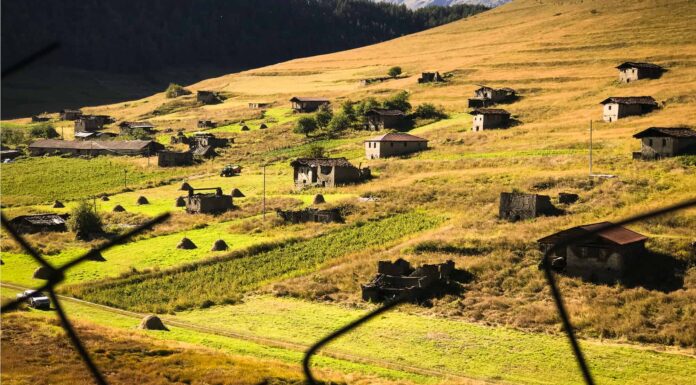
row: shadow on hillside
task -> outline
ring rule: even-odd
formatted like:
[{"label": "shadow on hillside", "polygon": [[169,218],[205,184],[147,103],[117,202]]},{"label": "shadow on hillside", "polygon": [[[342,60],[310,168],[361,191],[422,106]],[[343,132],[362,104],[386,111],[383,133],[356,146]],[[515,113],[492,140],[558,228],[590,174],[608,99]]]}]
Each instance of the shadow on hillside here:
[{"label": "shadow on hillside", "polygon": [[642,287],[649,290],[653,290],[665,292],[671,292],[683,288],[684,282],[684,275],[688,265],[685,261],[679,260],[670,255],[665,254],[652,251],[647,251],[645,255],[629,268],[622,282],[626,287]]}]

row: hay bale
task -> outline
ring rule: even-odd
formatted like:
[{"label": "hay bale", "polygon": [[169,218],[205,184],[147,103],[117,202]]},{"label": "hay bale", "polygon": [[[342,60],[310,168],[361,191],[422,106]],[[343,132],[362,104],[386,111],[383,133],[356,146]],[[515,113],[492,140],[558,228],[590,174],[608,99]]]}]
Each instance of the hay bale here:
[{"label": "hay bale", "polygon": [[0,258],[0,265],[4,265],[5,264],[3,260]]},{"label": "hay bale", "polygon": [[104,194],[106,195],[102,195],[101,200],[104,201],[108,201],[111,199],[107,196],[109,195]]},{"label": "hay bale", "polygon": [[112,211],[115,212],[124,212],[126,211],[124,207],[120,205],[116,205],[113,209]]},{"label": "hay bale", "polygon": [[63,208],[65,207],[63,203],[58,200],[55,200],[53,207],[54,208]]},{"label": "hay bale", "polygon": [[184,207],[186,206],[186,202],[184,197],[181,196],[176,199],[175,207]]},{"label": "hay bale", "polygon": [[237,188],[234,188],[231,193],[231,196],[234,198],[242,198],[246,196]]},{"label": "hay bale", "polygon": [[261,129],[265,129],[269,127],[264,123],[263,123],[258,127]]},{"label": "hay bale", "polygon": [[177,246],[178,249],[186,249],[184,250],[192,249],[196,249],[197,247],[191,240],[185,237],[184,237]]},{"label": "hay bale", "polygon": [[101,253],[101,252],[94,250],[92,250],[88,255],[88,256],[87,260],[99,262],[102,262],[106,261],[106,260]]},{"label": "hay bale", "polygon": [[142,196],[139,196],[136,203],[139,205],[145,205],[149,204],[149,202],[146,197]]},{"label": "hay bale", "polygon": [[51,275],[51,271],[48,267],[44,266],[40,266],[35,270],[33,274],[33,278],[38,279],[44,280],[48,280],[49,279]]},{"label": "hay bale", "polygon": [[185,182],[181,185],[180,190],[181,191],[189,191],[193,189],[191,185],[186,182]]},{"label": "hay bale", "polygon": [[211,251],[220,251],[227,250],[230,248],[229,247],[224,240],[220,239],[219,239],[215,241],[211,249]]},{"label": "hay bale", "polygon": [[250,129],[247,125],[243,125],[245,126],[242,126],[241,131],[249,131]]},{"label": "hay bale", "polygon": [[160,318],[154,315],[149,315],[142,319],[139,325],[139,329],[148,330],[155,330],[168,331],[169,329],[165,326]]},{"label": "hay bale", "polygon": [[314,196],[313,200],[313,204],[321,204],[326,203],[325,199],[322,194],[318,194]]}]

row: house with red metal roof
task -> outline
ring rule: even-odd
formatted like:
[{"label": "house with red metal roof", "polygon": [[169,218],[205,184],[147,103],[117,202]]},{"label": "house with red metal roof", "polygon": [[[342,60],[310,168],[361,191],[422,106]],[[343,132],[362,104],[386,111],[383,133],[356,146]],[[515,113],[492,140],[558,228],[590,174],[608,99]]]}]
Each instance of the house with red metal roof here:
[{"label": "house with red metal roof", "polygon": [[404,133],[389,133],[374,137],[365,141],[366,159],[373,159],[404,155],[427,149],[428,141],[427,139]]},{"label": "house with red metal roof", "polygon": [[579,277],[585,280],[597,282],[615,282],[625,277],[627,272],[638,260],[646,256],[645,243],[647,237],[624,227],[615,225],[610,222],[601,222],[573,227],[542,238],[537,241],[542,252],[549,252],[548,259],[554,269],[567,275]]}]

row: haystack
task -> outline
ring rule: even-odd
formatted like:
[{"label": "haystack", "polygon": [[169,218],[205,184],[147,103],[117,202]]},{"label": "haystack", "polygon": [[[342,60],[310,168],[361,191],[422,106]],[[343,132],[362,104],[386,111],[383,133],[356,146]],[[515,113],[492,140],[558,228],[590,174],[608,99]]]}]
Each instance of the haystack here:
[{"label": "haystack", "polygon": [[231,193],[231,196],[234,198],[242,198],[246,196],[237,188],[234,188]]},{"label": "haystack", "polygon": [[155,330],[168,331],[169,329],[165,326],[160,318],[154,315],[149,315],[142,319],[138,329],[149,330]]},{"label": "haystack", "polygon": [[326,202],[325,199],[322,194],[317,194],[313,199],[313,204],[322,204]]},{"label": "haystack", "polygon": [[149,202],[146,197],[142,196],[139,196],[136,203],[139,205],[145,205],[149,204]]},{"label": "haystack", "polygon": [[5,264],[3,260],[0,258],[0,265],[4,265]]},{"label": "haystack", "polygon": [[224,240],[220,239],[219,239],[215,241],[211,249],[211,251],[220,251],[227,250],[230,248],[229,247]]},{"label": "haystack", "polygon": [[248,131],[250,130],[248,126],[247,125],[243,125],[245,126],[242,126],[241,131]]},{"label": "haystack", "polygon": [[106,261],[106,260],[100,252],[95,250],[92,250],[88,255],[88,256],[87,260],[99,262],[103,262]]},{"label": "haystack", "polygon": [[44,266],[40,266],[35,270],[33,274],[33,278],[37,279],[48,280],[50,277],[50,271],[51,271],[48,267]]},{"label": "haystack", "polygon": [[181,185],[180,190],[183,191],[188,191],[193,189],[191,185],[186,182],[185,182]]},{"label": "haystack", "polygon": [[108,201],[111,199],[106,195],[102,195],[101,200],[104,201]]},{"label": "haystack", "polygon": [[178,249],[196,249],[197,247],[191,240],[185,237],[184,237],[177,246]]},{"label": "haystack", "polygon": [[261,129],[265,129],[269,127],[264,123],[263,123],[258,127]]},{"label": "haystack", "polygon": [[186,206],[186,202],[184,198],[184,197],[181,196],[176,199],[175,207],[184,207]]},{"label": "haystack", "polygon": [[120,205],[116,205],[113,209],[112,211],[115,212],[124,212],[126,211],[124,207]]},{"label": "haystack", "polygon": [[58,200],[55,200],[53,207],[54,208],[63,208],[65,207],[63,203]]}]

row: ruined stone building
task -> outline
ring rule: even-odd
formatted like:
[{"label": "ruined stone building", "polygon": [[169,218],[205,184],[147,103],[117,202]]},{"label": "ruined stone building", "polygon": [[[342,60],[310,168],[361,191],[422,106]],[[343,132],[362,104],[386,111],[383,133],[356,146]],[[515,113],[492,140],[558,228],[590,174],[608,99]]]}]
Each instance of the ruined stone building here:
[{"label": "ruined stone building", "polygon": [[158,152],[158,167],[167,167],[188,166],[193,164],[193,155],[191,151],[181,152],[163,150]]},{"label": "ruined stone building", "polygon": [[156,133],[155,127],[152,123],[145,121],[141,122],[122,122],[119,124],[120,134],[122,135],[126,135],[130,136],[139,131],[149,135],[157,134]]},{"label": "ruined stone building", "polygon": [[98,130],[102,129],[105,123],[104,119],[100,117],[89,115],[84,115],[74,120],[74,132],[85,132]]},{"label": "ruined stone building", "polygon": [[371,130],[396,129],[403,126],[405,116],[404,112],[399,110],[381,109],[371,109],[365,113],[366,121],[366,129]]},{"label": "ruined stone building", "polygon": [[[548,262],[557,270],[571,276],[580,277],[585,280],[597,282],[614,282],[625,277],[627,272],[631,266],[639,261],[646,254],[645,243],[648,237],[620,226],[614,226],[609,222],[597,223],[573,227],[537,240],[542,252],[546,252],[559,243],[563,244],[579,237],[583,239],[573,241],[550,254]],[[598,230],[599,232],[587,238],[589,232]]]},{"label": "ruined stone building", "polygon": [[[222,189],[219,187],[215,188],[204,188],[194,189],[192,188],[188,190],[188,195],[185,199],[186,212],[191,213],[218,214],[225,212],[234,208],[233,201],[233,197],[230,195],[223,194]],[[208,191],[214,189],[214,193],[201,193],[196,191]]]},{"label": "ruined stone building", "polygon": [[515,90],[510,88],[500,88],[498,89],[486,86],[482,86],[474,91],[474,97],[468,100],[468,106],[471,108],[477,108],[488,107],[498,103],[509,102],[514,101],[517,96]]},{"label": "ruined stone building", "polygon": [[619,71],[619,81],[626,83],[646,78],[656,79],[660,77],[665,70],[663,67],[652,63],[640,62],[625,62],[616,67]]},{"label": "ruined stone building", "polygon": [[510,118],[511,114],[507,111],[502,109],[482,108],[478,108],[469,113],[473,116],[473,120],[472,131],[481,131],[486,129],[505,128],[510,124]]},{"label": "ruined stone building", "polygon": [[425,83],[440,82],[444,82],[444,78],[441,76],[439,72],[423,72],[420,78],[418,78],[418,83],[420,84]]},{"label": "ruined stone building", "polygon": [[696,154],[696,132],[688,128],[672,127],[651,127],[632,136],[641,140],[641,151],[633,154],[633,159],[638,159],[651,160],[682,155],[692,155]]},{"label": "ruined stone building", "polygon": [[67,231],[66,221],[67,215],[60,215],[49,213],[47,214],[21,215],[14,218],[8,223],[20,234],[46,232],[63,232]]},{"label": "ruined stone building", "polygon": [[233,140],[226,138],[220,138],[211,133],[200,132],[196,132],[193,136],[189,138],[189,145],[192,149],[196,147],[210,147],[214,148],[227,147]]},{"label": "ruined stone building", "polygon": [[324,98],[308,97],[293,97],[290,101],[294,112],[302,113],[306,113],[313,112],[317,110],[322,106],[328,106],[330,102],[329,100]]},{"label": "ruined stone building", "polygon": [[65,109],[60,111],[59,115],[61,120],[66,120],[73,121],[81,117],[82,115],[82,111],[78,110]]},{"label": "ruined stone building", "polygon": [[561,211],[552,204],[549,196],[536,194],[531,194],[512,192],[503,192],[500,194],[499,213],[499,218],[511,221],[525,220],[547,215],[549,216],[561,214]]},{"label": "ruined stone building", "polygon": [[197,91],[197,100],[198,102],[206,105],[213,104],[218,104],[222,102],[222,97],[221,99],[217,92],[210,91]]},{"label": "ruined stone building", "polygon": [[603,120],[606,122],[613,122],[619,119],[629,116],[646,114],[652,111],[658,107],[657,103],[651,96],[640,96],[636,97],[610,97],[599,103],[603,105]]},{"label": "ruined stone building", "polygon": [[197,125],[198,128],[214,128],[217,126],[215,122],[211,120],[198,120]]},{"label": "ruined stone building", "polygon": [[296,187],[301,188],[310,186],[327,187],[334,187],[358,182],[370,177],[370,172],[369,168],[358,168],[354,166],[345,158],[300,158],[290,163],[294,170],[294,180]]},{"label": "ruined stone building", "polygon": [[264,109],[269,107],[273,104],[270,102],[252,102],[248,103],[248,108],[251,109]]},{"label": "ruined stone building", "polygon": [[365,151],[367,159],[375,159],[403,155],[420,151],[427,149],[429,140],[405,133],[389,133],[375,137],[365,141]]},{"label": "ruined stone building", "polygon": [[323,223],[343,223],[343,219],[339,208],[328,209],[323,209],[307,208],[302,210],[276,210],[278,216],[286,222],[297,224],[298,223],[314,222]]},{"label": "ruined stone building", "polygon": [[451,260],[440,264],[425,264],[415,269],[411,267],[410,263],[402,259],[398,259],[394,262],[388,261],[378,261],[378,273],[371,282],[361,285],[363,301],[379,302],[396,298],[404,295],[415,301],[427,299],[437,287],[449,284],[451,276],[454,272],[455,263]]}]

